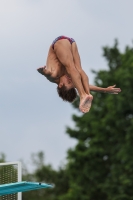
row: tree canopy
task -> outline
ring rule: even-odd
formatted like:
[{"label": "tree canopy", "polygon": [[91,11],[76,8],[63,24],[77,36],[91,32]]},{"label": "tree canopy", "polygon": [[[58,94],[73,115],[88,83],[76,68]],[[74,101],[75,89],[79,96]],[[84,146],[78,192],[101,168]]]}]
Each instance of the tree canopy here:
[{"label": "tree canopy", "polygon": [[[69,176],[69,188],[67,192],[61,200],[95,200],[93,199],[102,200],[128,200],[133,199],[133,191],[132,187],[133,183],[133,114],[133,102],[132,104],[133,96],[133,49],[127,46],[125,49],[124,53],[121,53],[118,47],[117,39],[113,47],[103,47],[103,53],[108,65],[108,69],[95,72],[95,84],[100,87],[105,87],[116,84],[116,86],[121,88],[122,92],[118,95],[114,95],[101,93],[94,93],[94,100],[90,112],[81,116],[72,115],[75,123],[75,128],[73,129],[69,127],[66,129],[69,136],[77,139],[77,144],[75,148],[68,151],[68,161],[67,168]],[[77,100],[73,106],[78,109],[79,100]]]}]

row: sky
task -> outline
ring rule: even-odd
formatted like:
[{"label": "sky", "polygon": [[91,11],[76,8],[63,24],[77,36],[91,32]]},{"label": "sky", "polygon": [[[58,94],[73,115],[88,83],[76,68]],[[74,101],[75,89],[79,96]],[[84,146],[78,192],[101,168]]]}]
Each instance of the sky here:
[{"label": "sky", "polygon": [[88,75],[91,84],[94,84],[94,76],[91,72],[92,69],[96,70],[107,69],[107,64],[102,55],[102,46],[113,46],[116,37],[119,42],[119,46],[122,52],[126,45],[132,46],[133,36],[133,28],[132,24],[133,14],[132,10],[133,4],[133,0],[113,0],[109,1],[105,0],[55,0],[1,0],[0,3],[0,152],[5,153],[7,161],[14,161],[22,159],[30,169],[32,165],[30,157],[32,153],[43,151],[45,155],[45,164],[51,164],[56,170],[61,165],[66,162],[67,150],[74,147],[77,141],[69,137],[66,133],[66,126],[74,128],[74,123],[72,120],[72,114],[80,115],[81,113],[75,110],[71,104],[62,101],[58,96],[56,90],[56,85],[51,83],[36,71],[37,68],[45,65],[49,47],[54,39],[61,35],[65,35],[74,38],[78,46],[79,51],[83,68]]}]

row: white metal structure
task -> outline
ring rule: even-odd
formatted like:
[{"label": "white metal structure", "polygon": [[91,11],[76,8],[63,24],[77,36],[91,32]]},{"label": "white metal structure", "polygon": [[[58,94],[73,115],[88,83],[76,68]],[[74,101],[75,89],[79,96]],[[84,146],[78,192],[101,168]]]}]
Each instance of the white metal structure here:
[{"label": "white metal structure", "polygon": [[[21,182],[22,180],[22,171],[21,162],[17,161],[15,162],[10,162],[4,163],[0,163],[0,184],[6,184],[16,182]],[[9,195],[2,196],[2,200],[6,200],[10,199],[15,200],[22,200],[22,195],[20,191],[17,195],[11,195],[11,197],[9,197]]]}]

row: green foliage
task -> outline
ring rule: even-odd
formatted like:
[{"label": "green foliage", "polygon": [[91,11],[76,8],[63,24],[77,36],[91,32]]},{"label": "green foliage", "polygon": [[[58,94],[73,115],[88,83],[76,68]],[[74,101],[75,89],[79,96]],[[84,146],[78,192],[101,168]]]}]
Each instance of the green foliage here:
[{"label": "green foliage", "polygon": [[6,157],[4,153],[0,153],[0,163],[1,163],[5,162]]},{"label": "green foliage", "polygon": [[[75,129],[67,128],[67,132],[71,137],[76,138],[78,142],[75,148],[68,151],[68,164],[67,169],[69,176],[69,187],[68,192],[59,200],[95,200],[93,199],[102,200],[129,200],[133,199],[133,188],[132,190],[133,181],[133,110],[133,49],[129,47],[126,47],[125,52],[121,53],[118,48],[118,43],[117,40],[112,48],[106,47],[103,48],[104,56],[108,64],[108,70],[100,70],[99,72],[95,72],[96,76],[95,80],[95,84],[101,87],[105,87],[116,84],[116,86],[121,88],[122,92],[117,95],[94,93],[94,100],[90,112],[81,116],[72,115],[75,123]],[[78,109],[79,100],[77,100],[73,106]]]},{"label": "green foliage", "polygon": [[57,171],[53,169],[51,165],[46,165],[44,162],[44,154],[41,152],[37,153],[39,154],[33,154],[32,157],[33,164],[36,165],[36,169],[35,170],[32,174],[26,173],[23,176],[23,180],[33,181],[42,182],[53,184],[54,188],[52,189],[44,189],[32,191],[27,192],[23,193],[23,200],[37,200],[35,199],[43,200],[44,198],[48,200],[59,200],[59,196],[67,192],[68,188],[68,179],[67,172],[65,169],[61,168]]}]

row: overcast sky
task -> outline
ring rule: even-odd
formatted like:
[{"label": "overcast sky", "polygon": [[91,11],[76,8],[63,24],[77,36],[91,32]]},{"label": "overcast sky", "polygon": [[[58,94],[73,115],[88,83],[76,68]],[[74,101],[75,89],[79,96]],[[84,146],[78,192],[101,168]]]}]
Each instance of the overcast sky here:
[{"label": "overcast sky", "polygon": [[75,127],[71,119],[72,114],[78,112],[68,103],[64,103],[58,96],[56,90],[56,85],[51,83],[35,70],[39,67],[45,65],[48,50],[51,43],[57,36],[64,35],[72,37],[76,40],[79,50],[82,62],[82,66],[88,75],[91,83],[93,83],[93,76],[90,69],[98,70],[107,68],[106,63],[102,55],[102,47],[107,45],[112,46],[115,38],[118,38],[120,47],[122,52],[126,45],[132,46],[133,34],[133,1],[129,0],[66,0],[0,0],[0,151],[5,153],[8,161],[13,161],[23,159],[28,165],[30,160],[31,153],[36,153],[40,151],[44,151],[46,163],[51,163],[53,167],[57,169],[60,164],[65,161],[66,152],[70,147],[74,147],[76,140],[69,138],[65,132],[66,126]]}]

